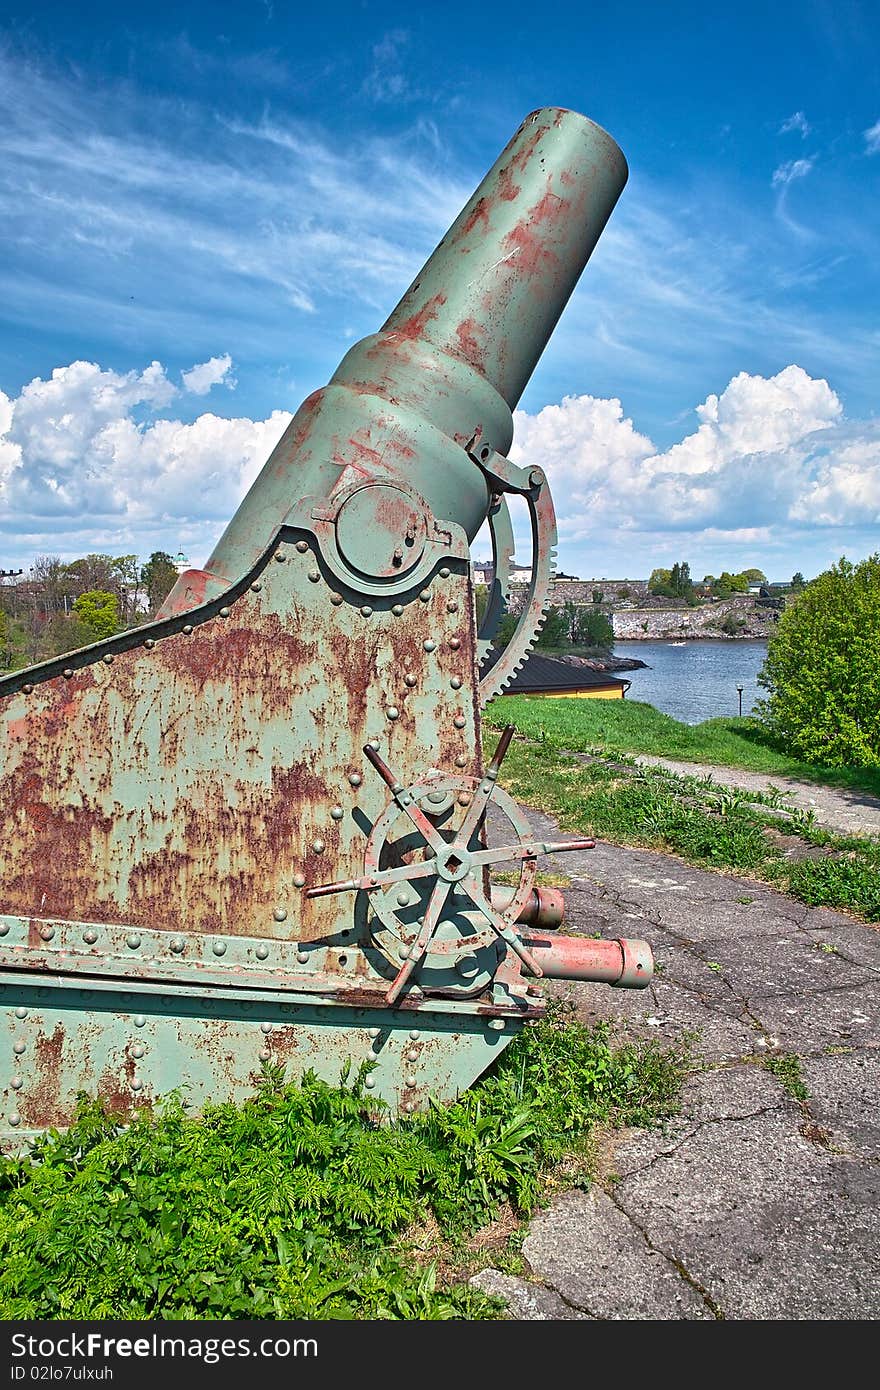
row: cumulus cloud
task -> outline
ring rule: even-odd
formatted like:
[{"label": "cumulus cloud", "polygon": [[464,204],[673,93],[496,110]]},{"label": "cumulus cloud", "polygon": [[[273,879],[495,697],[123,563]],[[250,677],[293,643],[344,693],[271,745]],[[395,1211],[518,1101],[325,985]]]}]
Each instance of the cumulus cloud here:
[{"label": "cumulus cloud", "polygon": [[[770,378],[742,372],[695,408],[696,427],[663,450],[637,428],[619,400],[574,394],[535,413],[517,411],[513,460],[545,467],[558,511],[563,567],[582,566],[581,554],[612,538],[624,572],[649,572],[664,536],[703,555],[747,549],[757,563],[795,529],[813,536],[840,528],[875,525],[880,518],[880,423],[845,421],[841,401],[829,383],[791,364]],[[183,398],[159,362],[123,374],[80,360],[29,382],[15,398],[0,392],[0,543],[7,563],[29,563],[38,552],[71,556],[99,549],[148,555],[152,549],[188,550],[193,564],[202,562],[292,417],[279,409],[263,420],[204,413],[187,422],[172,414]],[[182,373],[201,384],[226,379],[232,363],[224,355]]]},{"label": "cumulus cloud", "polygon": [[810,133],[811,127],[802,111],[796,111],[781,124],[779,131],[780,135],[797,131],[803,139]]},{"label": "cumulus cloud", "polygon": [[866,145],[866,153],[869,155],[880,153],[880,118],[874,124],[863,132]]},{"label": "cumulus cloud", "polygon": [[[70,554],[112,545],[147,553],[161,541],[164,548],[177,550],[181,533],[206,552],[291,419],[287,412],[275,411],[265,420],[225,419],[208,412],[189,422],[159,415],[179,394],[160,363],[122,374],[80,361],[55,369],[49,379],[34,378],[14,400],[0,392],[0,525],[5,551],[27,544],[26,559],[39,551]],[[232,363],[227,356],[185,372],[203,392],[226,375]]]},{"label": "cumulus cloud", "polygon": [[880,431],[874,425],[845,423],[841,401],[826,380],[813,378],[799,366],[791,365],[770,378],[740,372],[720,394],[712,394],[696,408],[697,429],[661,451],[625,415],[620,401],[577,395],[532,415],[516,412],[517,441],[513,455],[518,463],[538,462],[546,469],[558,510],[561,542],[569,545],[615,533],[623,547],[628,534],[684,532],[711,542],[724,534],[736,545],[768,541],[788,524],[822,527],[868,524],[880,506]]},{"label": "cumulus cloud", "polygon": [[806,177],[810,172],[815,164],[816,156],[809,157],[786,162],[780,165],[774,170],[771,181],[772,188],[784,188],[794,181]]},{"label": "cumulus cloud", "polygon": [[232,359],[228,353],[196,365],[181,374],[184,390],[195,395],[206,395],[215,385],[223,383],[232,388],[236,384],[231,375]]}]

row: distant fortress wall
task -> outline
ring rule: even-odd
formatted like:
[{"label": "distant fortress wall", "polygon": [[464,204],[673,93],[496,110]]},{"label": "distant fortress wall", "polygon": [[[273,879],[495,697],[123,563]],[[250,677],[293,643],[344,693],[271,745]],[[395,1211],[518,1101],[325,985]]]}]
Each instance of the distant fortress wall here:
[{"label": "distant fortress wall", "polygon": [[758,603],[753,596],[739,595],[730,599],[698,607],[634,608],[614,611],[611,616],[615,640],[646,640],[695,638],[768,637],[772,631],[778,618],[778,611]]}]

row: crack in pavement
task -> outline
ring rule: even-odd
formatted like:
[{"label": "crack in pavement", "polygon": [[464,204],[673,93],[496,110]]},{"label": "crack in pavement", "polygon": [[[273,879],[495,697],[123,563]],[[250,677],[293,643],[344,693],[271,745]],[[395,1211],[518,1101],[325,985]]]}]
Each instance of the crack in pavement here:
[{"label": "crack in pavement", "polygon": [[724,1312],[712,1297],[706,1288],[688,1271],[683,1262],[653,1242],[646,1231],[622,1204],[614,1192],[608,1192],[607,1195],[614,1206],[630,1223],[641,1236],[649,1250],[665,1259],[676,1271],[680,1278],[694,1290],[703,1300],[707,1308],[716,1320],[726,1320]]},{"label": "crack in pavement", "polygon": [[[776,1104],[763,1106],[754,1111],[744,1115],[716,1116],[700,1121],[671,1145],[655,1153],[648,1161],[628,1170],[625,1174],[621,1175],[621,1183],[625,1183],[630,1178],[648,1172],[662,1159],[668,1159],[693,1138],[711,1126],[722,1123],[737,1123],[751,1120],[775,1113],[786,1108],[787,1102],[785,1098],[781,1098]],[[731,1067],[719,1067],[706,1070],[727,1070]],[[603,1189],[613,1199],[612,1191]]]}]

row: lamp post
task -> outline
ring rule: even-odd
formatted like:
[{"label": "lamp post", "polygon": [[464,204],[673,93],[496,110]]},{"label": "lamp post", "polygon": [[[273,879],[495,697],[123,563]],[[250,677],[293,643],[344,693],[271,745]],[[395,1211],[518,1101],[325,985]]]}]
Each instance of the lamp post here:
[{"label": "lamp post", "polygon": [[738,701],[739,707],[738,711],[740,718],[742,715],[742,702],[743,688],[744,688],[742,684],[737,684],[736,689],[738,693]]}]

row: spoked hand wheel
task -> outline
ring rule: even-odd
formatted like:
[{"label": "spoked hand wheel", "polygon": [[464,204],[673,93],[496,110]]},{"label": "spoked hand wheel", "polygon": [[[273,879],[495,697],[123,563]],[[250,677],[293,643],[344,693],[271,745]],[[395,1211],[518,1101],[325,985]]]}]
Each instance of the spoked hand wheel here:
[{"label": "spoked hand wheel", "polygon": [[[426,957],[446,959],[451,966],[473,956],[474,951],[500,940],[516,954],[530,975],[541,977],[542,970],[516,930],[516,922],[533,889],[538,855],[594,847],[592,839],[553,843],[536,842],[513,799],[497,785],[498,772],[514,733],[514,726],[505,727],[492,760],[483,777],[437,774],[407,788],[371,745],[364,747],[364,755],[389,787],[393,800],[375,822],[367,841],[364,877],[313,887],[307,897],[359,890],[368,893],[372,909],[390,932],[401,962],[385,998],[393,1006]],[[506,862],[520,864],[520,879],[510,900],[502,909],[493,904],[483,873],[489,866]],[[484,842],[484,823],[490,804],[508,821],[516,841],[501,847],[487,847]],[[417,894],[418,916],[398,910],[411,905],[410,890]],[[464,907],[468,930],[449,928],[461,920]],[[397,833],[402,815],[407,821],[405,837]]]}]

